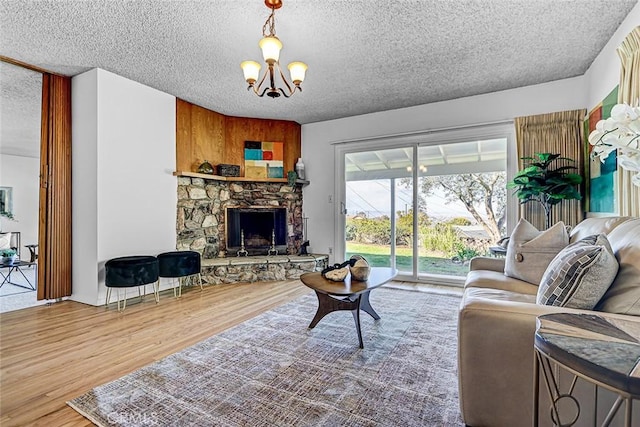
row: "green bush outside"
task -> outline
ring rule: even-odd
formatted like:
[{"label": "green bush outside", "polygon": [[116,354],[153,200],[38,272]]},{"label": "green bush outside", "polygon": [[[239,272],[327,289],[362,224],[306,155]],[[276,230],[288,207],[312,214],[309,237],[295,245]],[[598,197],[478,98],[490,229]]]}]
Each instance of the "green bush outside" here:
[{"label": "green bush outside", "polygon": [[[455,232],[454,225],[469,225],[469,221],[464,218],[458,218],[445,222],[433,223],[421,212],[418,223],[419,249],[418,269],[419,273],[444,274],[462,276],[466,275],[469,267],[463,263],[459,264],[452,262],[452,257],[457,257],[461,260],[465,261],[480,254],[477,250],[467,247]],[[373,218],[363,218],[359,217],[347,219],[346,228],[346,243],[347,258],[354,254],[359,254],[365,256],[373,266],[390,267],[391,222],[388,216]],[[399,214],[396,223],[396,267],[401,271],[412,271],[413,217],[410,211],[408,214]]]}]

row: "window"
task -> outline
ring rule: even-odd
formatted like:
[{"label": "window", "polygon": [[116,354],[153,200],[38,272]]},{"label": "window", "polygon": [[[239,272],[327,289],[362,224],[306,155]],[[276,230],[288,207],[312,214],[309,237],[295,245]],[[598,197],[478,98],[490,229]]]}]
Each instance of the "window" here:
[{"label": "window", "polygon": [[436,276],[443,281],[461,282],[466,275],[470,258],[477,255],[489,255],[489,248],[507,233],[507,203],[509,199],[506,189],[509,132],[498,137],[488,138],[468,138],[450,140],[425,136],[423,140],[404,144],[400,141],[384,144],[340,150],[344,169],[344,197],[345,209],[342,213],[344,252],[345,259],[356,253],[364,255],[373,266],[391,266],[397,268],[402,279],[420,280]]}]

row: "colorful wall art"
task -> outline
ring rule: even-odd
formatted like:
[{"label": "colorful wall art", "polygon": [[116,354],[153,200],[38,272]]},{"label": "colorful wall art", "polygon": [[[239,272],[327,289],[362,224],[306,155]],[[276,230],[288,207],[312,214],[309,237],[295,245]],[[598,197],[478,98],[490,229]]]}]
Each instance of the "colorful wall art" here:
[{"label": "colorful wall art", "polygon": [[284,178],[284,159],[283,142],[273,142],[245,141],[244,151],[245,173],[245,177],[265,179],[268,178]]},{"label": "colorful wall art", "polygon": [[585,163],[588,169],[586,172],[587,180],[586,197],[586,211],[590,212],[605,213],[616,213],[616,207],[617,158],[615,153],[611,153],[603,164],[600,158],[591,158],[592,147],[588,141],[588,136],[595,128],[599,120],[609,118],[613,107],[617,103],[618,91],[617,85],[610,94],[597,106],[590,112],[585,122],[585,153],[588,159]]}]

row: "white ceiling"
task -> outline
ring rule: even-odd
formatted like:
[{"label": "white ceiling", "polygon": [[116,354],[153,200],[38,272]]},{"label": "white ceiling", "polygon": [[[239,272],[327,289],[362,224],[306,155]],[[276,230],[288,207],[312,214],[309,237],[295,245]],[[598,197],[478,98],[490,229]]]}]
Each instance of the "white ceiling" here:
[{"label": "white ceiling", "polygon": [[310,65],[302,92],[289,99],[259,98],[247,91],[239,64],[246,59],[262,60],[257,43],[269,12],[262,0],[156,1],[30,1],[1,0],[0,5],[0,54],[70,76],[99,67],[227,115],[293,120],[302,124],[428,103],[545,82],[582,75],[638,0],[351,0],[284,0],[284,6],[276,12],[276,31],[285,46],[280,57],[284,65],[297,59]]},{"label": "white ceiling", "polygon": [[42,74],[0,61],[0,153],[26,157],[39,157],[41,117]]}]

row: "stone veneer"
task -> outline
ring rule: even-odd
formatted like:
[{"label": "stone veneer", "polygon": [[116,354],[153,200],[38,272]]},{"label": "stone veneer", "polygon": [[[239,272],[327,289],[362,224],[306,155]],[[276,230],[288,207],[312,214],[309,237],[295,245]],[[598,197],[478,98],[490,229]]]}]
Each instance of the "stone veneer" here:
[{"label": "stone veneer", "polygon": [[290,255],[238,257],[231,257],[202,260],[202,282],[213,284],[264,281],[298,279],[302,273],[320,271],[328,266],[328,255]]},{"label": "stone veneer", "polygon": [[290,186],[285,183],[233,182],[211,180],[199,178],[178,177],[177,233],[177,250],[193,250],[201,253],[203,260],[216,258],[226,251],[225,218],[226,207],[283,207],[287,209],[287,254],[293,255],[298,253],[303,237],[302,202],[302,191],[300,185]]},{"label": "stone veneer", "polygon": [[[295,279],[305,272],[317,271],[327,266],[328,259],[326,255],[297,256],[303,237],[302,198],[302,190],[300,185],[290,186],[286,183],[243,182],[237,181],[232,182],[186,177],[178,177],[177,232],[177,249],[198,251],[202,256],[202,267],[203,281],[216,284],[227,283]],[[235,254],[227,253],[225,227],[225,212],[227,207],[287,207],[287,254],[270,256],[235,257]]]}]

